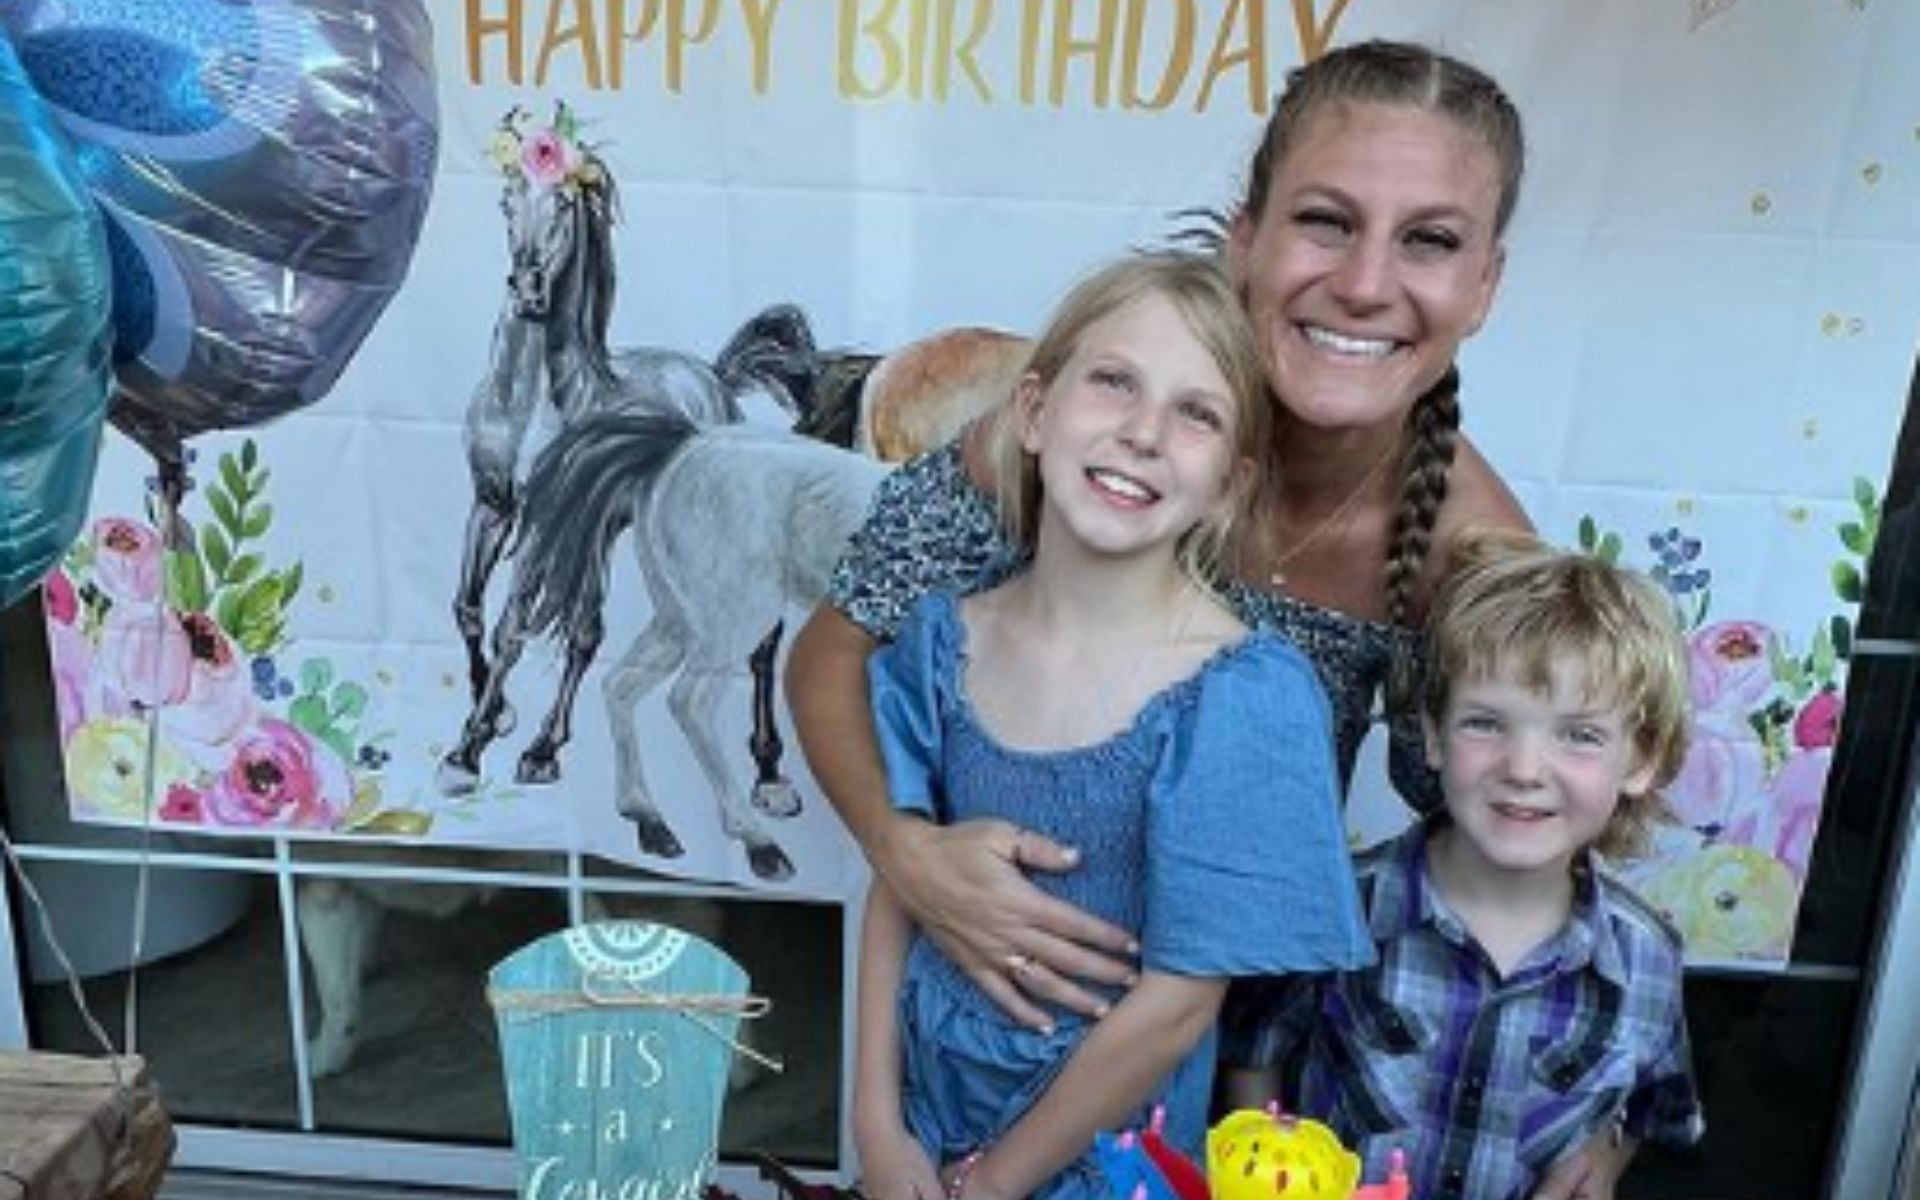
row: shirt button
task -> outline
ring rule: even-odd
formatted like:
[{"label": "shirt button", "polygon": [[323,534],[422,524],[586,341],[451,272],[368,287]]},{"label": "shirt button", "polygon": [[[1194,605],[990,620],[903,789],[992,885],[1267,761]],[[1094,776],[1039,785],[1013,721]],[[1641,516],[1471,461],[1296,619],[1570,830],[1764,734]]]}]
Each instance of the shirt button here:
[{"label": "shirt button", "polygon": [[1464,1082],[1463,1089],[1466,1096],[1470,1101],[1477,1102],[1484,1098],[1485,1084],[1484,1076],[1476,1075],[1471,1075]]},{"label": "shirt button", "polygon": [[1443,1194],[1450,1196],[1460,1196],[1464,1194],[1465,1172],[1458,1168],[1453,1168],[1445,1172],[1443,1178]]}]

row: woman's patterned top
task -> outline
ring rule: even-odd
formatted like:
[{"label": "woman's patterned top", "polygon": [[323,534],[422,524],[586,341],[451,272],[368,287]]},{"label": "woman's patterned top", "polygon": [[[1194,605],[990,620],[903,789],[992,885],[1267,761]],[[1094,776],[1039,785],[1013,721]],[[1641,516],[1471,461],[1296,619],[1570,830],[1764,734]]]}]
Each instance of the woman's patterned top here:
[{"label": "woman's patterned top", "polygon": [[[998,585],[1024,566],[1024,553],[1008,541],[994,501],[967,478],[956,440],[901,467],[882,483],[864,526],[855,534],[831,579],[827,597],[836,608],[874,637],[889,642],[922,595],[935,590],[969,595]],[[1220,590],[1242,621],[1252,628],[1274,630],[1289,638],[1315,665],[1332,704],[1339,770],[1343,789],[1350,783],[1355,757],[1373,717],[1375,698],[1382,692],[1396,642],[1418,657],[1419,633],[1309,604],[1279,592],[1228,581]],[[1438,783],[1426,762],[1418,716],[1411,713],[1390,719],[1390,775],[1395,788],[1413,809],[1426,812],[1439,805]]]}]

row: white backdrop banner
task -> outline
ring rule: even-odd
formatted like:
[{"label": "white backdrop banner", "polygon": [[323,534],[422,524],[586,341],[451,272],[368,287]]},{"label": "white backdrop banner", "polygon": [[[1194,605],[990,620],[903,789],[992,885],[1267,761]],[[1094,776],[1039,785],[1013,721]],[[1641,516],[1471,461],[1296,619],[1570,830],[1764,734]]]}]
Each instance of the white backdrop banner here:
[{"label": "white backdrop banner", "polygon": [[[1194,208],[1229,206],[1285,70],[1331,45],[1377,35],[1426,40],[1481,64],[1510,88],[1527,120],[1531,152],[1500,304],[1463,359],[1465,423],[1550,537],[1653,570],[1672,594],[1695,649],[1696,748],[1673,798],[1683,820],[1637,877],[1681,921],[1697,958],[1781,961],[1788,947],[1831,754],[1858,592],[1920,317],[1920,5],[1861,0],[435,0],[441,168],[410,278],[330,397],[266,429],[198,439],[186,505],[197,562],[162,570],[144,459],[117,440],[102,467],[90,532],[49,585],[49,624],[75,815],[242,834],[577,849],[658,871],[823,897],[849,892],[857,855],[802,766],[778,690],[751,660],[784,661],[785,639],[803,616],[883,465],[791,430],[842,369],[952,325],[1029,331],[1077,274],[1128,247],[1163,242]],[[466,640],[501,624],[528,634],[501,687],[487,692]],[[1403,820],[1369,756],[1352,809],[1357,838],[1379,837]],[[157,704],[161,736],[148,789],[142,712]]]}]

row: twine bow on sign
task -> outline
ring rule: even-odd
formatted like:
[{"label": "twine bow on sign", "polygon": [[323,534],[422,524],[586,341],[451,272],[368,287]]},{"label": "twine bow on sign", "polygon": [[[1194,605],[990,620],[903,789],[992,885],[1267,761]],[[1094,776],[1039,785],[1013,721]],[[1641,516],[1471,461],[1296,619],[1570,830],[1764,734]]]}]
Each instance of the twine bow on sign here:
[{"label": "twine bow on sign", "polygon": [[768,1014],[772,1002],[764,996],[702,993],[672,993],[652,991],[605,973],[583,973],[580,987],[569,990],[517,989],[488,986],[486,995],[490,1005],[508,1021],[524,1021],[591,1009],[655,1009],[678,1015],[760,1066],[777,1073],[784,1073],[784,1062],[757,1051],[720,1029],[708,1016],[728,1016],[752,1021]]}]

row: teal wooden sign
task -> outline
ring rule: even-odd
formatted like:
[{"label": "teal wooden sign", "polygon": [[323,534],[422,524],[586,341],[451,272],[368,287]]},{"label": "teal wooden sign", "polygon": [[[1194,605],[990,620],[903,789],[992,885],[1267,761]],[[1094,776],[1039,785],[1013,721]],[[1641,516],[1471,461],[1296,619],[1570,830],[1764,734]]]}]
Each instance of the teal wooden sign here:
[{"label": "teal wooden sign", "polygon": [[740,1020],[764,1014],[769,1002],[748,995],[748,976],[729,956],[698,938],[668,926],[636,921],[604,921],[570,928],[529,943],[490,971],[488,992],[499,1030],[522,1200],[698,1200],[716,1165],[719,1127]]}]

